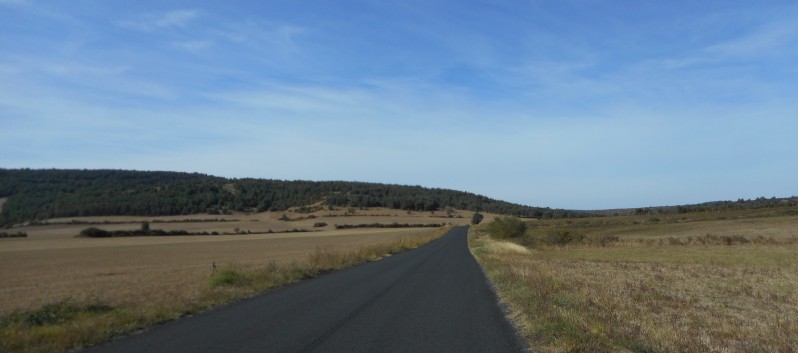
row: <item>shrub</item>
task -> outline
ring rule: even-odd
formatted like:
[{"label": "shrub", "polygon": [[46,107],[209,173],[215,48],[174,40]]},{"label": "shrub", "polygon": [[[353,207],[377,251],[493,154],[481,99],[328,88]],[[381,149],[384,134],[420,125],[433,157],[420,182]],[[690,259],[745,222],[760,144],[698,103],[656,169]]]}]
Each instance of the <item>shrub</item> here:
[{"label": "shrub", "polygon": [[10,238],[27,237],[27,233],[22,231],[14,233],[0,232],[0,238]]},{"label": "shrub", "polygon": [[652,223],[657,223],[661,221],[660,218],[659,218],[655,216],[651,216],[650,218],[649,216],[649,221]]},{"label": "shrub", "polygon": [[113,235],[109,232],[95,227],[91,227],[85,229],[80,232],[80,236],[89,237],[99,238],[106,237],[110,237]]},{"label": "shrub", "polygon": [[248,284],[249,280],[248,276],[243,272],[237,269],[230,267],[226,267],[215,273],[211,279],[210,284],[211,288],[222,286],[244,286]]},{"label": "shrub", "polygon": [[585,237],[583,234],[578,233],[574,233],[567,231],[557,231],[548,233],[546,237],[546,241],[550,244],[555,245],[564,245],[572,243],[580,242],[584,241]]},{"label": "shrub", "polygon": [[24,322],[29,326],[40,326],[58,324],[72,320],[81,313],[100,313],[113,310],[113,307],[103,304],[79,305],[69,300],[48,304],[39,309],[30,312],[24,315]]},{"label": "shrub", "polygon": [[475,212],[472,217],[471,222],[472,224],[477,225],[484,219],[484,217],[481,213],[477,212]]},{"label": "shrub", "polygon": [[437,227],[442,227],[446,224],[436,224],[438,223],[430,224],[410,224],[406,223],[402,224],[396,222],[389,224],[378,223],[364,224],[342,224],[340,225],[336,224],[335,227],[337,229],[344,229],[367,228],[408,228]]},{"label": "shrub", "polygon": [[97,238],[118,237],[149,236],[177,236],[200,235],[208,235],[208,232],[199,232],[191,233],[185,230],[176,230],[166,231],[159,229],[145,231],[141,230],[123,230],[109,231],[94,227],[90,227],[83,230],[78,236]]},{"label": "shrub", "polygon": [[320,227],[324,227],[328,225],[326,222],[315,222],[313,226],[317,228]]},{"label": "shrub", "polygon": [[491,237],[496,239],[513,238],[520,237],[526,232],[527,226],[526,224],[516,217],[498,217],[489,224],[487,230]]},{"label": "shrub", "polygon": [[593,239],[595,243],[596,243],[601,246],[606,246],[613,243],[616,243],[620,242],[620,238],[618,236],[614,235],[602,235]]}]

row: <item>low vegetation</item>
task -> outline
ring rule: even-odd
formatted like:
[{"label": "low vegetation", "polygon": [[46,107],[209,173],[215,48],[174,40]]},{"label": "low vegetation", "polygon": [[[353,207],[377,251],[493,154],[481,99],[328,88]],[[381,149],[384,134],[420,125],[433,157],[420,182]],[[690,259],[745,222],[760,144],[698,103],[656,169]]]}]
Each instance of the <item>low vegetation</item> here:
[{"label": "low vegetation", "polygon": [[190,232],[183,230],[178,230],[166,231],[157,229],[155,230],[123,230],[109,231],[94,227],[89,227],[80,232],[79,236],[83,237],[96,238],[125,237],[140,236],[177,236],[200,235],[211,235],[211,233],[205,232]]},{"label": "low vegetation", "polygon": [[26,232],[19,231],[17,232],[0,232],[0,238],[24,238],[28,236]]},{"label": "low vegetation", "polygon": [[22,352],[57,352],[85,347],[109,340],[114,337],[134,332],[143,328],[175,319],[250,296],[256,293],[368,261],[372,261],[391,254],[418,247],[438,238],[446,232],[448,228],[439,229],[393,242],[362,247],[353,251],[335,251],[328,248],[318,248],[303,260],[285,264],[271,262],[260,268],[248,268],[233,263],[220,265],[208,280],[204,290],[199,291],[195,296],[181,300],[167,300],[151,303],[109,305],[102,302],[82,302],[66,299],[33,310],[13,313],[0,317],[0,351],[9,353]]},{"label": "low vegetation", "polygon": [[647,215],[598,219],[533,221],[522,235],[514,237],[493,237],[492,223],[471,231],[469,242],[473,252],[511,311],[511,316],[535,352],[798,352],[798,242],[796,217],[746,218],[746,211],[736,211],[731,214],[707,213],[685,214],[681,216],[658,216],[656,220]]},{"label": "low vegetation", "polygon": [[475,212],[472,216],[471,220],[471,224],[476,225],[480,224],[484,218],[484,214],[483,216],[480,212]]},{"label": "low vegetation", "polygon": [[381,223],[359,224],[336,224],[335,227],[337,229],[346,229],[369,228],[425,228],[423,227],[434,228],[446,226],[443,224],[432,224],[434,223],[426,224],[428,223],[420,224],[414,224],[402,223],[402,224],[394,222],[395,223]]},{"label": "low vegetation", "polygon": [[495,239],[517,238],[523,236],[527,228],[527,224],[515,217],[498,217],[487,225],[487,230],[491,237]]}]

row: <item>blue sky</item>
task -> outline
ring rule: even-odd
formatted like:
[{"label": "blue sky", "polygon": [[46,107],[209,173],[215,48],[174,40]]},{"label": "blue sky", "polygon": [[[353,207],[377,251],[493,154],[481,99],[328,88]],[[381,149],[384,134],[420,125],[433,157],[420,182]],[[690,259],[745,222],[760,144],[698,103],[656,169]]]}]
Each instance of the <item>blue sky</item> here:
[{"label": "blue sky", "polygon": [[199,172],[222,176],[317,180],[354,180],[452,188],[528,205],[578,209],[620,208],[798,194],[798,5],[793,1],[83,1],[0,0],[0,166],[7,168],[108,168]]}]

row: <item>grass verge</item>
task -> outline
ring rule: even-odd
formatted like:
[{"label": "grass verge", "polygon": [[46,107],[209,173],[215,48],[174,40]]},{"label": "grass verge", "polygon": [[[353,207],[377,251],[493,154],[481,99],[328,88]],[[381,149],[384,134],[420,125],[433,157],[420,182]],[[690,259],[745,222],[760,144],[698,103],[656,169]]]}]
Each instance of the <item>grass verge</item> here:
[{"label": "grass verge", "polygon": [[[724,237],[679,238],[675,241],[640,241],[638,237],[622,237],[611,244],[588,242],[565,245],[545,245],[538,241],[535,246],[522,247],[517,243],[492,239],[473,227],[469,239],[470,247],[503,300],[511,309],[511,316],[535,352],[798,352],[798,245],[789,237],[758,241],[759,236],[754,234],[743,235],[730,243]],[[587,238],[604,231],[603,226],[585,231]],[[526,235],[536,236],[536,229],[530,229]]]},{"label": "grass verge", "polygon": [[67,299],[30,311],[13,313],[0,318],[0,351],[8,353],[45,353],[75,350],[105,342],[117,337],[248,297],[267,290],[366,262],[377,260],[388,255],[419,247],[440,237],[451,228],[446,227],[424,235],[402,239],[391,243],[368,246],[349,252],[338,252],[324,248],[318,248],[302,261],[296,261],[288,265],[279,265],[273,262],[262,268],[254,269],[245,269],[233,264],[222,266],[208,281],[207,287],[192,299],[174,301],[166,300],[148,305],[130,305],[110,306],[100,302],[82,303]]}]

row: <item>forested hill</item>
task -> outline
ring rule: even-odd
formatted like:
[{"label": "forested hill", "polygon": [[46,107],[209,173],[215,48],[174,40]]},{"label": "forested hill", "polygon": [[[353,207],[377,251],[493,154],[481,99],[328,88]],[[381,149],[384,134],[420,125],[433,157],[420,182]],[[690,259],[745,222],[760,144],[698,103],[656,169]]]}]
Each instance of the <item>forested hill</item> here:
[{"label": "forested hill", "polygon": [[579,215],[571,211],[530,207],[491,199],[487,197],[460,191],[409,186],[333,181],[325,182],[252,179],[230,179],[194,173],[105,170],[18,170],[0,169],[0,198],[8,198],[0,213],[0,226],[55,217],[97,216],[106,215],[140,215],[145,216],[209,213],[279,211],[296,206],[309,205],[324,201],[325,205],[345,207],[381,207],[417,211],[431,211],[443,209],[447,207],[532,217],[565,217]]}]

